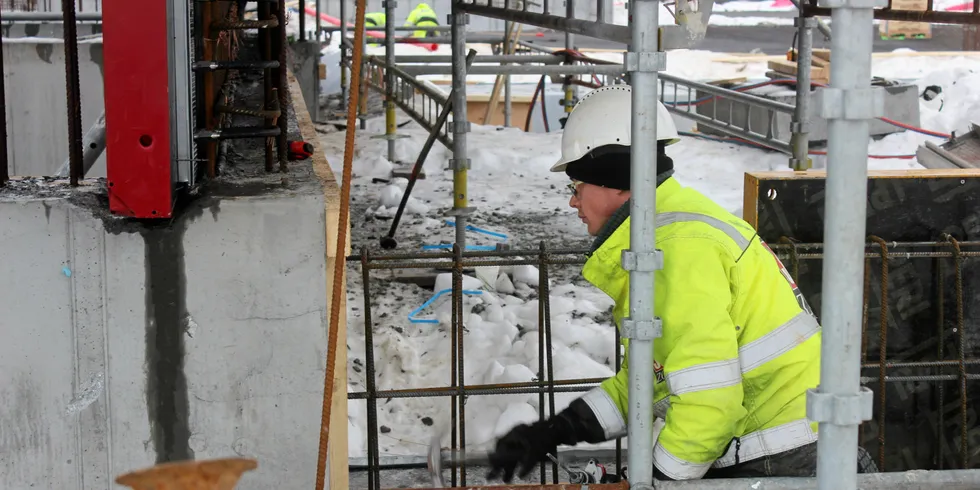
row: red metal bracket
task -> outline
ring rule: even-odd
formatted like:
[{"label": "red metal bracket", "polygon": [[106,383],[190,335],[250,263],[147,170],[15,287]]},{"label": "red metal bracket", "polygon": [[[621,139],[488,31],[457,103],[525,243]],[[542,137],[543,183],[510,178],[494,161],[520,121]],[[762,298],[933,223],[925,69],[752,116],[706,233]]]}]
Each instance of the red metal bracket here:
[{"label": "red metal bracket", "polygon": [[110,211],[116,214],[140,218],[164,218],[172,216],[174,197],[172,171],[169,95],[167,0],[104,0],[102,8],[104,53],[104,84],[106,119],[107,176]]}]

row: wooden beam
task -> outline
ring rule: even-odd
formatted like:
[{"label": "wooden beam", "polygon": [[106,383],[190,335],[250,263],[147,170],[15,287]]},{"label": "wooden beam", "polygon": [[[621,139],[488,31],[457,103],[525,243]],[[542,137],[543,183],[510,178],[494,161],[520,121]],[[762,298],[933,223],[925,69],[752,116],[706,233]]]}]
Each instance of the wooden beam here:
[{"label": "wooden beam", "polygon": [[[293,73],[290,69],[287,74],[298,125],[304,141],[314,145],[314,151],[309,161],[323,188],[326,218],[325,235],[325,249],[326,313],[325,324],[329,326],[334,273],[335,267],[344,267],[343,282],[347,282],[345,257],[350,254],[351,241],[349,225],[347,230],[344,250],[336,250],[340,218],[340,184],[327,161],[298,83]],[[346,293],[340,299],[338,341],[335,359],[328,447],[328,477],[326,489],[349,489],[347,367],[347,314]],[[307,423],[312,427],[319,426],[319,420],[297,421],[297,423]]]}]

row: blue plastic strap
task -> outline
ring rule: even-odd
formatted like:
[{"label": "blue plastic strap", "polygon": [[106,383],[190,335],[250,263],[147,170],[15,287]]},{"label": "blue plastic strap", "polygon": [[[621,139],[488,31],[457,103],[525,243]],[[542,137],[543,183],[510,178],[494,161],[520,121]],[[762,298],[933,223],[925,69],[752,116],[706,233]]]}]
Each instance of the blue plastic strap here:
[{"label": "blue plastic strap", "polygon": [[[407,315],[408,320],[412,323],[423,323],[438,324],[439,320],[430,318],[424,319],[418,319],[413,317],[444,294],[453,292],[451,289],[444,289],[439,291],[428,300]],[[475,295],[482,294],[482,291],[478,290],[462,290],[463,294]]]},{"label": "blue plastic strap", "polygon": [[[490,245],[466,245],[465,249],[468,250],[492,251],[496,250],[496,246]],[[453,244],[439,244],[437,245],[423,245],[422,248],[424,250],[447,249],[451,249]]]},{"label": "blue plastic strap", "polygon": [[[487,230],[470,225],[466,225],[465,229],[479,233],[500,238],[505,240],[509,237],[506,234]],[[445,223],[450,226],[455,226],[455,222],[451,220],[445,220]]]}]

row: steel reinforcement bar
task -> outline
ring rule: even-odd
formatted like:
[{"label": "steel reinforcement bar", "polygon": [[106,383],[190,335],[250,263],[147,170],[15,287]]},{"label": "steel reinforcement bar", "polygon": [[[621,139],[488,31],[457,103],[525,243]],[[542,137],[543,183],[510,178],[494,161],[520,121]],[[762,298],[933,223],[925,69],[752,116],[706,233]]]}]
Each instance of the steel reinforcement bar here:
[{"label": "steel reinforcement bar", "polygon": [[[369,471],[369,488],[380,489],[380,471],[424,466],[417,462],[394,461],[381,465],[379,453],[376,405],[379,399],[437,397],[450,397],[452,405],[451,452],[465,454],[465,400],[468,396],[489,395],[538,394],[539,416],[545,417],[545,403],[554,414],[554,394],[585,392],[599,384],[603,378],[587,378],[556,380],[551,365],[551,327],[549,277],[551,265],[584,265],[587,250],[574,248],[549,249],[543,242],[538,249],[461,252],[457,246],[453,251],[378,254],[364,249],[360,255],[347,257],[348,262],[360,262],[364,285],[365,325],[371,325],[371,270],[438,268],[452,270],[454,278],[450,332],[452,373],[450,386],[378,390],[374,376],[373,329],[365,328],[366,391],[349,391],[349,399],[368,401],[368,456],[365,463],[352,465],[351,471]],[[890,242],[871,236],[866,246],[863,341],[862,384],[877,384],[879,400],[875,412],[879,468],[886,470],[889,464],[885,457],[885,420],[886,384],[900,384],[955,381],[959,383],[958,402],[960,425],[960,467],[969,468],[967,381],[980,380],[980,373],[967,373],[967,367],[980,365],[980,358],[968,358],[965,351],[966,325],[963,309],[963,275],[961,269],[963,258],[980,256],[980,241],[959,242],[948,236],[938,242]],[[539,269],[538,301],[539,313],[539,359],[536,382],[465,385],[463,334],[462,273],[474,266],[536,265]],[[958,306],[955,322],[959,348],[954,359],[946,359],[940,346],[936,360],[908,361],[890,358],[887,349],[887,309],[890,302],[888,268],[895,259],[943,259],[953,260],[954,300]],[[823,243],[797,243],[787,237],[770,246],[775,255],[787,263],[793,278],[799,278],[801,262],[823,259]],[[879,262],[882,273],[878,288],[883,318],[878,332],[879,360],[868,360],[868,343],[872,336],[868,330],[869,301],[874,297],[869,283],[873,260]],[[920,470],[907,473],[886,473],[868,480],[869,484],[894,484],[900,489],[902,478],[924,478],[928,481],[948,483],[954,488],[976,479],[976,474],[951,472],[947,475]],[[777,480],[758,488],[816,488],[809,479]],[[467,463],[463,459],[449,466],[459,469],[458,482],[465,485]],[[941,440],[945,421],[941,411],[935,428]],[[938,288],[936,302],[942,310],[945,288]],[[618,444],[615,452],[617,468],[621,467],[622,449]],[[940,318],[937,335],[945,336],[944,321]],[[552,484],[557,484],[557,467],[552,463]],[[546,464],[542,461],[540,483],[544,486]],[[936,441],[941,460],[944,441]],[[618,371],[621,362],[617,348],[615,365]],[[457,485],[457,471],[453,469],[452,486]],[[944,393],[939,382],[940,407]],[[956,369],[956,373],[943,373],[943,369]],[[743,488],[738,486],[719,486],[714,488]]]}]

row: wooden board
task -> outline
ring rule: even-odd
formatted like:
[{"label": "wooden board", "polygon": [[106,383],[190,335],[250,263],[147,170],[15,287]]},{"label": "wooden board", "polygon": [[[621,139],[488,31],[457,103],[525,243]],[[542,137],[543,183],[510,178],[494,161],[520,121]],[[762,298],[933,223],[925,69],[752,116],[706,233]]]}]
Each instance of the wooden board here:
[{"label": "wooden board", "polygon": [[[779,73],[795,77],[797,75],[798,65],[796,62],[785,60],[772,60],[767,63],[769,68]],[[828,84],[830,76],[830,68],[829,63],[822,66],[815,63],[811,65],[811,82],[818,83]]]},{"label": "wooden board", "polygon": [[[326,325],[330,325],[330,315],[335,268],[343,267],[342,281],[346,285],[347,280],[345,257],[350,254],[351,245],[349,220],[345,231],[347,237],[341,250],[337,251],[341,200],[340,183],[327,161],[307,107],[302,97],[302,92],[293,72],[289,70],[287,74],[289,90],[302,138],[316,147],[309,161],[323,188],[326,218],[325,235],[326,280],[325,319]],[[347,334],[347,290],[345,286],[339,299],[338,344],[335,351],[334,374],[332,381],[331,415],[329,423],[326,490],[349,489],[348,439],[347,354],[346,342]],[[319,428],[320,420],[298,420],[292,422],[306,424],[313,428]],[[317,453],[306,455],[315,464]],[[319,440],[319,431],[315,439]]]},{"label": "wooden board", "polygon": [[[969,257],[962,262],[964,329],[957,324],[955,266],[953,259],[919,258],[908,256],[888,259],[888,294],[882,301],[882,261],[878,256],[866,261],[868,277],[866,323],[854,327],[865,328],[863,358],[874,364],[880,359],[882,319],[884,315],[887,335],[885,359],[890,362],[954,360],[958,351],[959,333],[964,331],[966,358],[980,358],[980,329],[976,324],[980,314],[980,263]],[[980,239],[980,171],[958,170],[872,171],[867,194],[867,232],[888,241],[937,241],[944,232],[962,241]],[[862,425],[861,445],[879,460],[878,417],[884,417],[885,438],[883,470],[937,469],[938,447],[943,447],[943,469],[962,468],[960,456],[960,403],[958,381],[915,381],[887,382],[883,391],[877,380],[862,383],[875,392],[875,419]],[[791,237],[806,244],[824,242],[825,172],[786,172],[753,173],[745,176],[744,217],[768,244],[778,244],[781,237]],[[816,314],[822,314],[823,259],[793,259],[789,252],[780,252],[785,264]],[[980,433],[977,410],[980,406],[980,390],[968,380],[967,399],[968,434]],[[887,377],[958,373],[954,368],[888,368]],[[979,445],[972,438],[968,450],[970,468],[980,464]],[[880,370],[876,367],[862,370],[862,376],[877,377]],[[913,251],[950,250],[928,247]],[[943,346],[944,356],[939,356],[939,345]],[[971,365],[967,372],[977,372]]]}]

